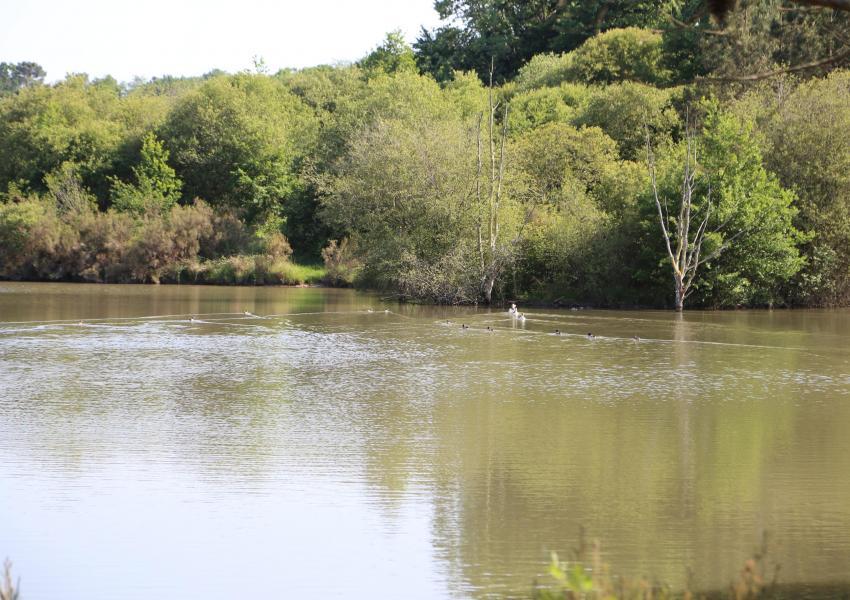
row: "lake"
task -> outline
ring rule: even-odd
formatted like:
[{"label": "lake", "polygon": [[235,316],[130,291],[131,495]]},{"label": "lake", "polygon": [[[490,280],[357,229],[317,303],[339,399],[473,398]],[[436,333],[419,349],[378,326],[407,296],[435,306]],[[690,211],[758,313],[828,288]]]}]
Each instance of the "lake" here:
[{"label": "lake", "polygon": [[0,283],[0,556],[12,559],[23,599],[350,597],[462,598],[529,595],[534,577],[545,583],[550,551],[565,557],[577,546],[581,527],[601,545],[603,559],[617,573],[684,586],[689,568],[698,590],[729,585],[768,531],[768,563],[781,563],[780,582],[811,585],[850,582],[850,310],[688,312],[527,309],[524,324],[500,310],[402,305],[351,290]]}]

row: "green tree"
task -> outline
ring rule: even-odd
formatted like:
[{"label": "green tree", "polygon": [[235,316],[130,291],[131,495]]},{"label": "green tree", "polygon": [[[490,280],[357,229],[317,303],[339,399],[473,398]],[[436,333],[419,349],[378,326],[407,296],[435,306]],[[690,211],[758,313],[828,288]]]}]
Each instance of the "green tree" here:
[{"label": "green tree", "polygon": [[571,53],[572,61],[569,71],[574,81],[606,83],[621,81],[638,81],[651,84],[665,84],[671,75],[662,64],[662,38],[660,34],[633,27],[618,29],[612,29],[590,38]]},{"label": "green tree", "polygon": [[0,96],[13,93],[20,89],[38,84],[42,84],[46,73],[41,66],[34,62],[22,62],[14,64],[5,62],[0,62]]},{"label": "green tree", "polygon": [[0,190],[14,181],[36,191],[46,191],[45,176],[66,162],[75,163],[85,185],[105,197],[105,182],[121,149],[132,133],[123,115],[119,88],[106,81],[89,81],[85,75],[75,75],[53,86],[34,86],[21,89],[18,93],[0,102]]},{"label": "green tree", "polygon": [[546,52],[567,52],[576,48],[587,39],[608,29],[624,27],[657,27],[663,24],[674,1],[579,0],[435,0],[434,6],[442,19],[454,21],[460,25],[445,25],[434,31],[423,30],[414,45],[420,69],[443,79],[453,70],[475,70],[483,80],[488,76],[492,59],[496,81],[508,80],[534,55]]},{"label": "green tree", "polygon": [[226,206],[243,209],[251,220],[261,219],[270,213],[281,214],[286,200],[297,190],[299,163],[315,142],[317,122],[310,110],[277,79],[266,76],[244,74],[212,78],[179,100],[160,132],[178,175],[182,179],[184,198],[203,198],[215,206]]},{"label": "green tree", "polygon": [[[820,305],[845,304],[850,298],[850,71],[834,72],[824,79],[814,79],[781,96],[772,86],[753,93],[752,101],[757,102],[761,133],[764,139],[766,163],[777,173],[782,184],[797,193],[799,210],[796,222],[798,227],[813,234],[804,248],[808,261],[800,276],[798,301]],[[745,101],[738,105],[739,111],[749,102]],[[788,84],[781,83],[780,91]]]},{"label": "green tree", "polygon": [[617,142],[623,159],[640,160],[645,156],[645,126],[649,127],[655,139],[667,143],[677,134],[681,126],[681,121],[673,105],[678,96],[676,89],[658,89],[642,83],[624,82],[602,87],[595,90],[584,108],[576,116],[573,122],[579,125],[598,126]]},{"label": "green tree", "polygon": [[[789,3],[742,0],[734,2],[706,2],[702,0],[687,0],[675,6],[671,19],[664,32],[665,63],[675,72],[675,80],[690,81],[701,76],[749,85],[756,81],[792,72],[805,76],[818,75],[850,63],[850,47],[844,34],[850,24],[850,13],[845,10],[832,10],[815,6],[838,8],[840,3],[796,1]],[[717,10],[720,20],[708,18],[709,6],[734,5],[736,10]],[[735,92],[736,86],[727,86],[723,92]]]},{"label": "green tree", "polygon": [[407,44],[400,29],[387,34],[384,42],[359,62],[359,66],[367,73],[371,74],[378,73],[390,74],[400,72],[416,72],[417,68],[412,48]]},{"label": "green tree", "polygon": [[584,113],[587,104],[591,97],[591,90],[580,84],[563,83],[558,87],[547,87],[535,89],[519,93],[511,98],[512,116],[512,132],[519,133],[542,126],[549,123],[569,123],[574,122],[578,114]]},{"label": "green tree", "polygon": [[168,162],[169,153],[152,132],[143,137],[139,164],[132,169],[135,180],[135,185],[114,179],[112,189],[113,205],[117,210],[142,214],[149,211],[167,213],[180,197],[182,183]]},{"label": "green tree", "polygon": [[[793,205],[794,194],[782,188],[777,179],[764,168],[760,150],[753,135],[752,125],[720,110],[716,104],[709,104],[701,136],[688,135],[681,145],[665,157],[656,170],[654,161],[650,163],[654,193],[645,204],[646,232],[660,243],[645,243],[643,248],[655,250],[654,264],[668,273],[672,267],[676,309],[681,310],[686,299],[693,294],[699,303],[715,306],[770,304],[782,300],[782,288],[801,267],[802,261],[797,246],[805,237],[792,225],[796,210]],[[657,281],[667,279],[658,272]]]},{"label": "green tree", "polygon": [[374,286],[398,291],[402,294],[442,302],[473,301],[478,297],[477,270],[474,241],[474,199],[470,197],[470,182],[475,172],[474,141],[460,121],[420,119],[377,120],[352,139],[348,151],[338,162],[323,183],[323,215],[332,227],[349,233],[365,266],[361,276]]}]

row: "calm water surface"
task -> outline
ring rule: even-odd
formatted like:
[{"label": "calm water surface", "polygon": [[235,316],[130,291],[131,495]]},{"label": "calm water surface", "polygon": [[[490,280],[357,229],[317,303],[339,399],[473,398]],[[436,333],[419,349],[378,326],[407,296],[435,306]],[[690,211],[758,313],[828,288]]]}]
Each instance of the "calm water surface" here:
[{"label": "calm water surface", "polygon": [[726,585],[768,530],[772,562],[781,563],[780,581],[815,583],[850,581],[850,310],[690,313],[531,310],[521,326],[499,311],[400,306],[371,295],[342,290],[0,283],[0,557],[11,557],[26,600],[49,599],[401,596],[414,598],[522,596],[546,569],[549,551],[570,552],[582,527],[602,544],[604,560],[625,576],[645,575],[682,586],[689,567],[699,588]]}]

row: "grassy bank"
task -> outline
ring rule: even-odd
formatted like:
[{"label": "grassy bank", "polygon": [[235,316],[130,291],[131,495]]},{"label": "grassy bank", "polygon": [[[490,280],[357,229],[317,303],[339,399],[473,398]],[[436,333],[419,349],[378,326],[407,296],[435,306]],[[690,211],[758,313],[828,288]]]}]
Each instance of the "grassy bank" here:
[{"label": "grassy bank", "polygon": [[327,271],[322,265],[308,264],[298,264],[287,259],[275,258],[265,255],[237,255],[210,260],[196,261],[176,265],[163,275],[161,283],[233,285],[315,285],[327,282]]}]

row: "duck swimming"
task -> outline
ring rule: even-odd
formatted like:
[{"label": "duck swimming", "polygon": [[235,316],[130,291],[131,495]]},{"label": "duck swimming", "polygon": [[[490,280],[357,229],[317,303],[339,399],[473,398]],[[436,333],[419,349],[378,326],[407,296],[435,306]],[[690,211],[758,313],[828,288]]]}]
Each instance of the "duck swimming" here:
[{"label": "duck swimming", "polygon": [[553,332],[553,335],[559,336],[561,335],[561,331],[557,329]]},{"label": "duck swimming", "polygon": [[522,313],[520,313],[518,317],[518,320],[522,322],[524,322],[526,319],[525,315]]},{"label": "duck swimming", "polygon": [[596,336],[593,333],[589,332],[587,334],[587,339],[591,340],[595,339]]}]

